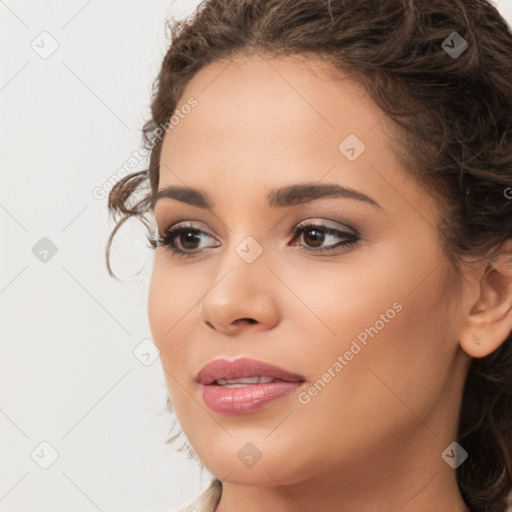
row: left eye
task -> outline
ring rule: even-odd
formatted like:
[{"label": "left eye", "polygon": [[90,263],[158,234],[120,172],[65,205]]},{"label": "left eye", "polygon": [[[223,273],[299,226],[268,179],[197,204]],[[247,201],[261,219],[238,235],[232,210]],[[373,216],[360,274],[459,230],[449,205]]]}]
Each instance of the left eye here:
[{"label": "left eye", "polygon": [[[311,253],[324,253],[340,249],[345,250],[356,244],[359,239],[358,234],[350,227],[351,231],[344,231],[321,224],[316,224],[311,223],[297,226],[294,231],[292,241],[301,238],[305,241],[305,246],[301,244],[291,244],[301,246],[303,251]],[[205,248],[196,246],[202,239],[207,237],[215,239],[206,232],[190,226],[179,225],[170,228],[161,236],[151,242],[154,248],[158,246],[167,246],[171,252],[180,256],[193,256],[205,250]],[[342,240],[337,243],[322,247],[320,247],[330,240]],[[209,247],[218,247],[218,244]]]},{"label": "left eye", "polygon": [[[306,249],[301,249],[307,252],[317,253],[321,252],[324,253],[332,251],[336,251],[340,248],[345,250],[356,244],[360,237],[354,232],[350,232],[337,229],[321,224],[308,223],[297,227],[294,232],[294,240],[301,237],[308,244]],[[319,249],[317,248],[329,240],[337,239],[341,241],[332,245],[328,245]]]}]

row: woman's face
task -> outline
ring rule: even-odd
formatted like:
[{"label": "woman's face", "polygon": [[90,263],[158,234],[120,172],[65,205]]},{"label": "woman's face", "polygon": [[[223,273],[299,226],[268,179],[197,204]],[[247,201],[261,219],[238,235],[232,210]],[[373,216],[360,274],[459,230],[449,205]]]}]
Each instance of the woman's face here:
[{"label": "woman's face", "polygon": [[[160,245],[156,251],[148,304],[150,327],[161,356],[170,396],[183,431],[208,471],[227,481],[255,485],[291,484],[330,474],[356,480],[359,474],[387,479],[384,469],[391,459],[405,472],[447,467],[440,454],[455,438],[457,416],[467,358],[458,345],[458,307],[447,287],[445,259],[439,245],[435,202],[396,161],[391,149],[394,143],[382,112],[360,86],[347,79],[330,79],[317,61],[257,56],[213,63],[197,72],[184,92],[177,111],[193,96],[195,107],[182,109],[180,119],[165,137],[161,157],[159,189],[189,187],[200,191],[210,204],[202,208],[192,195],[159,199],[154,210],[159,234],[178,223],[193,230],[174,238],[175,247],[188,252],[181,256]],[[205,403],[202,385],[195,379],[206,364],[219,358],[231,360],[243,357],[256,359],[305,377],[290,393],[259,408],[215,410]],[[285,193],[291,186],[313,185],[305,195]],[[342,193],[321,196],[327,185],[339,186]],[[315,225],[295,235],[293,230],[306,224]],[[237,389],[223,388],[225,394],[245,393]],[[347,195],[341,187],[358,193]]]}]

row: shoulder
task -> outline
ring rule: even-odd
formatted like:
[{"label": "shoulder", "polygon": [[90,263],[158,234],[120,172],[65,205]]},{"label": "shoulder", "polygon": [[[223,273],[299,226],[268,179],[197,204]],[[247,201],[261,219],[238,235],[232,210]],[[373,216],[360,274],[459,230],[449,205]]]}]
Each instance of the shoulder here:
[{"label": "shoulder", "polygon": [[222,489],[222,484],[219,479],[215,478],[207,489],[196,498],[193,502],[177,511],[178,512],[215,512],[221,497]]}]

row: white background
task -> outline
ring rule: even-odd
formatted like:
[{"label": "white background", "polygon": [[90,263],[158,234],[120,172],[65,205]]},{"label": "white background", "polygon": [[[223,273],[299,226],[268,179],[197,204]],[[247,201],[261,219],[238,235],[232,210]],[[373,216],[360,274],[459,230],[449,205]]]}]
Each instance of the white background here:
[{"label": "white background", "polygon": [[[165,382],[159,360],[146,367],[132,352],[145,339],[151,337],[147,316],[147,290],[152,261],[143,230],[136,222],[119,233],[111,263],[122,282],[109,278],[104,260],[105,242],[113,226],[107,215],[106,200],[93,197],[93,190],[104,183],[140,147],[142,123],[149,115],[150,86],[157,74],[167,45],[164,22],[172,14],[179,18],[191,12],[197,2],[96,0],[40,1],[0,0],[0,43],[2,50],[0,81],[2,157],[0,199],[0,224],[2,231],[0,290],[1,325],[0,380],[0,512],[85,511],[172,511],[191,502],[209,483],[210,475],[163,445],[168,433],[168,417],[160,415],[166,400]],[[58,248],[56,254],[43,263],[31,249],[45,236]],[[512,0],[495,1],[503,15],[512,23]],[[51,460],[51,449],[39,443],[47,441],[59,454],[48,470],[38,466]],[[56,52],[44,59],[31,47],[32,43],[45,52],[58,43]],[[133,170],[146,168],[145,160]]]}]

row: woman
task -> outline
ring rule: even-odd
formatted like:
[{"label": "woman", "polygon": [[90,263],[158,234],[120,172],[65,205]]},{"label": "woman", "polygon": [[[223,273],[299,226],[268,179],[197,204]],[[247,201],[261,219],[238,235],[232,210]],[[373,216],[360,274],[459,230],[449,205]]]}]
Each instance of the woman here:
[{"label": "woman", "polygon": [[[381,1],[259,0],[216,0],[202,3],[191,18],[171,24],[171,42],[156,83],[151,119],[144,127],[145,142],[151,153],[149,169],[123,178],[109,194],[109,211],[122,216],[110,237],[106,255],[117,229],[131,216],[147,225],[155,256],[148,301],[149,324],[160,355],[172,406],[191,451],[216,478],[208,490],[185,510],[232,511],[505,511],[512,481],[512,34],[494,7],[485,1],[385,0]],[[147,184],[143,197],[133,198]]]}]

